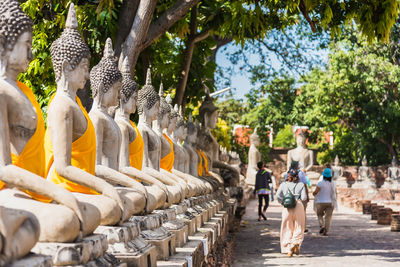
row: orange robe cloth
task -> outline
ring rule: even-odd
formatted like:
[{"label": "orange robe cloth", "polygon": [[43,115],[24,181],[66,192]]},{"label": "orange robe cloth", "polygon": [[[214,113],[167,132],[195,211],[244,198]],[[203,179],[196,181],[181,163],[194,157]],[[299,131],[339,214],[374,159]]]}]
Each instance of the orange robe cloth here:
[{"label": "orange robe cloth", "polygon": [[172,173],[172,170],[174,162],[174,158],[173,141],[165,134],[162,135],[167,139],[167,141],[170,143],[171,149],[170,151],[165,157],[161,158],[160,163],[160,168]]},{"label": "orange robe cloth", "polygon": [[200,161],[198,164],[198,174],[199,176],[203,176],[203,158],[200,151],[197,148],[196,151],[199,157]]},{"label": "orange robe cloth", "polygon": [[200,152],[204,161],[204,168],[205,174],[206,176],[210,176],[208,164],[208,159],[204,151],[201,150]]},{"label": "orange robe cloth", "polygon": [[[83,135],[72,143],[71,156],[71,165],[81,169],[95,176],[96,145],[96,136],[94,127],[88,115],[79,98],[77,96],[76,100],[87,121],[87,129]],[[72,192],[84,193],[85,194],[100,194],[92,189],[69,180],[59,175],[52,167],[54,160],[53,148],[48,129],[45,138],[46,164],[46,168],[47,178],[54,183],[59,185]]]},{"label": "orange robe cloth", "polygon": [[[44,178],[45,176],[45,157],[44,144],[45,126],[41,110],[36,98],[31,89],[21,82],[16,82],[21,91],[25,94],[32,104],[36,111],[37,117],[37,121],[36,130],[34,134],[27,143],[24,148],[20,155],[11,154],[12,158],[12,164]],[[48,203],[53,200],[43,196],[29,191],[24,191],[37,200]],[[5,183],[0,181],[0,189],[3,189],[5,187]]]},{"label": "orange robe cloth", "polygon": [[129,145],[129,153],[130,165],[135,168],[139,170],[142,170],[143,161],[144,145],[143,139],[135,123],[131,121],[130,122],[132,126],[136,132],[136,139],[132,142]]}]

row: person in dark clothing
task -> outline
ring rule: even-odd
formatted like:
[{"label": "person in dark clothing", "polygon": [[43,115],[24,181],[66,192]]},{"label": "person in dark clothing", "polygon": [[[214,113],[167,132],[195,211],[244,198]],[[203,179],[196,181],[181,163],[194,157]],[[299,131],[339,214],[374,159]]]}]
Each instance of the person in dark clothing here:
[{"label": "person in dark clothing", "polygon": [[[271,175],[265,168],[264,163],[261,161],[257,163],[257,166],[259,170],[256,175],[256,179],[254,193],[258,195],[259,203],[258,210],[258,214],[259,216],[258,221],[260,221],[262,217],[264,220],[268,220],[264,214],[266,211],[269,205],[269,196],[271,192],[269,183],[272,183]],[[263,202],[263,198],[265,202],[265,206],[262,210]]]}]

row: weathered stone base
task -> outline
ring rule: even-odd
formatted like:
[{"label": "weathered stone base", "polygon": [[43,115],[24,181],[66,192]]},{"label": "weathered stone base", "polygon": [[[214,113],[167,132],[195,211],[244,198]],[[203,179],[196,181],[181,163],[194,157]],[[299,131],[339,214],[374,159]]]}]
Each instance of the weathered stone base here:
[{"label": "weathered stone base", "polygon": [[53,266],[52,259],[50,256],[47,256],[35,254],[29,254],[23,258],[8,265],[8,267],[28,267],[26,266],[33,267],[48,267]]},{"label": "weathered stone base", "polygon": [[186,225],[185,225],[180,229],[168,229],[170,232],[174,234],[175,238],[175,243],[176,247],[180,247],[184,246],[184,245],[187,241],[189,234],[188,226]]},{"label": "weathered stone base", "polygon": [[48,255],[52,257],[53,263],[55,265],[63,266],[74,265],[81,265],[97,259],[103,255],[107,251],[108,245],[107,239],[105,235],[93,235],[83,238],[82,241],[74,243],[52,243],[38,242],[32,250],[32,252],[45,255]]},{"label": "weathered stone base", "polygon": [[156,261],[157,263],[157,251],[156,247],[152,246],[149,246],[148,248],[143,251],[139,253],[113,253],[115,257],[119,259],[121,262],[126,263],[128,267],[139,267],[143,266],[148,267],[153,267],[157,266]]},{"label": "weathered stone base", "polygon": [[171,235],[161,240],[155,239],[146,239],[149,243],[156,247],[157,253],[157,260],[168,260],[169,257],[175,254],[175,248],[176,250],[175,243],[175,239],[174,235]]}]

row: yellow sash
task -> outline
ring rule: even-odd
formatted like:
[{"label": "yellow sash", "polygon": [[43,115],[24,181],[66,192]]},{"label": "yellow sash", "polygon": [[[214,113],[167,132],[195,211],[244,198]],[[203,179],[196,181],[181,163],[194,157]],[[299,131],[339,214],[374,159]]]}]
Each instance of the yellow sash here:
[{"label": "yellow sash", "polygon": [[[27,143],[24,148],[20,155],[11,154],[12,158],[12,164],[40,176],[44,178],[45,176],[45,163],[44,140],[45,126],[41,110],[36,98],[31,89],[21,82],[17,82],[17,84],[20,89],[28,98],[32,104],[36,111],[37,117],[37,121],[36,130],[34,134]],[[29,191],[24,191],[37,200],[48,203],[53,200],[43,196]],[[5,184],[0,181],[0,189],[4,188]]]},{"label": "yellow sash", "polygon": [[204,162],[204,168],[205,174],[206,176],[210,176],[208,164],[208,159],[204,151],[201,150],[200,152],[203,158]]},{"label": "yellow sash", "polygon": [[161,158],[160,163],[160,167],[163,169],[169,171],[167,172],[172,172],[172,170],[174,162],[174,158],[173,141],[165,134],[162,135],[167,139],[167,141],[170,143],[171,149],[170,151],[165,157]]},{"label": "yellow sash", "polygon": [[[71,165],[81,169],[95,176],[96,145],[96,136],[94,127],[86,111],[82,105],[80,99],[76,96],[76,101],[78,104],[87,121],[87,129],[83,135],[72,143],[71,156]],[[87,194],[100,194],[92,189],[68,180],[57,173],[54,168],[51,170],[54,160],[53,148],[49,133],[47,129],[45,139],[46,163],[46,169],[47,177],[54,183],[59,185],[72,192],[75,192]],[[49,178],[50,169],[52,172]]]},{"label": "yellow sash", "polygon": [[198,174],[199,176],[203,176],[203,167],[202,163],[203,161],[202,156],[199,150],[197,148],[196,151],[199,157],[200,161],[198,164]]},{"label": "yellow sash", "polygon": [[129,146],[129,153],[130,165],[135,168],[139,170],[142,170],[143,160],[144,144],[143,139],[135,123],[131,121],[130,122],[132,126],[136,132],[136,138]]}]

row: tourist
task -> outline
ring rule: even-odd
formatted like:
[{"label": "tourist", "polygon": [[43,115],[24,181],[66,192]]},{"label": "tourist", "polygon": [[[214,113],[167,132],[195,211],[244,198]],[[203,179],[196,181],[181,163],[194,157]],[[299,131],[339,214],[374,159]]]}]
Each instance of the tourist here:
[{"label": "tourist", "polygon": [[[257,163],[258,171],[256,175],[256,179],[254,193],[258,195],[259,203],[258,210],[258,214],[259,216],[258,221],[262,221],[261,220],[262,217],[264,220],[268,220],[264,214],[266,211],[269,205],[269,196],[271,192],[270,188],[269,183],[272,183],[271,176],[271,175],[265,168],[264,163],[261,161]],[[265,201],[265,205],[263,209],[262,208],[263,204],[263,200]]]},{"label": "tourist", "polygon": [[303,203],[307,198],[305,184],[299,181],[298,170],[292,169],[288,172],[287,181],[281,184],[278,189],[276,197],[279,203],[284,204],[284,200],[286,200],[290,192],[294,197],[294,208],[284,208],[282,211],[282,217],[280,237],[281,253],[287,253],[289,257],[295,254],[299,255],[300,251],[300,248],[304,238],[305,222],[305,215]]},{"label": "tourist", "polygon": [[317,214],[320,227],[320,234],[327,236],[330,229],[332,215],[336,200],[336,196],[335,189],[332,185],[332,172],[330,168],[325,168],[322,174],[323,179],[317,183],[316,188],[313,194],[315,197],[315,204],[316,202],[315,209]]}]

